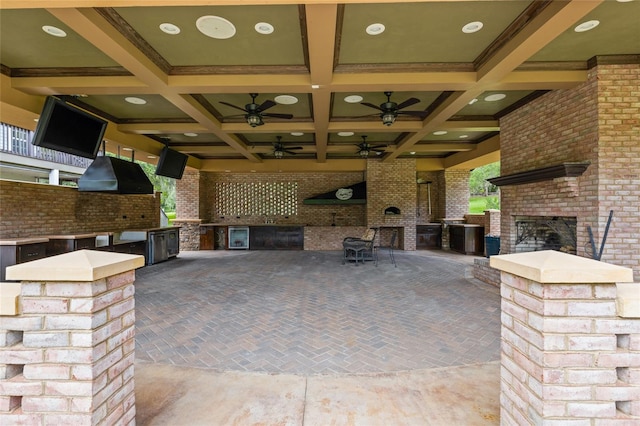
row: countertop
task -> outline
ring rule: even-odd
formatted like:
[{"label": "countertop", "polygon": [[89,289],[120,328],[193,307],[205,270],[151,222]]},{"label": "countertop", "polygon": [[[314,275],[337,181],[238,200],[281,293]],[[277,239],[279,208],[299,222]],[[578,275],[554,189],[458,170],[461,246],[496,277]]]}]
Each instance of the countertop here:
[{"label": "countertop", "polygon": [[48,235],[44,238],[59,240],[57,239],[66,240],[82,239],[87,238],[93,238],[99,235],[99,233],[86,233],[84,234],[75,234],[53,235]]},{"label": "countertop", "polygon": [[41,237],[25,237],[27,238],[4,239],[0,241],[0,245],[5,246],[13,246],[31,244],[47,242],[49,241],[49,238]]}]

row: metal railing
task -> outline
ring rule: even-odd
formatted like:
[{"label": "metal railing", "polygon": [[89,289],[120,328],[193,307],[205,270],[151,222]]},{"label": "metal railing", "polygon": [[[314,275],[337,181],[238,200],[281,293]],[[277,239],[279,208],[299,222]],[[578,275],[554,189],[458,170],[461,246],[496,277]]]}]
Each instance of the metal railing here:
[{"label": "metal railing", "polygon": [[32,145],[31,142],[34,132],[28,130],[2,123],[0,123],[0,152],[2,152],[35,159],[82,168],[87,168],[93,160],[91,159]]}]

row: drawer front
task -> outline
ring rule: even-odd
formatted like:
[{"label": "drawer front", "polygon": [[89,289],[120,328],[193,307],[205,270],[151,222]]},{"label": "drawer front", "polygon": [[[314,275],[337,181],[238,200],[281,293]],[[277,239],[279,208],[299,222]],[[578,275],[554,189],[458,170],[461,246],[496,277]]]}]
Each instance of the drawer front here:
[{"label": "drawer front", "polygon": [[43,258],[46,256],[46,243],[39,243],[37,244],[30,244],[22,245],[18,246],[18,255],[16,259],[17,263],[22,263]]}]

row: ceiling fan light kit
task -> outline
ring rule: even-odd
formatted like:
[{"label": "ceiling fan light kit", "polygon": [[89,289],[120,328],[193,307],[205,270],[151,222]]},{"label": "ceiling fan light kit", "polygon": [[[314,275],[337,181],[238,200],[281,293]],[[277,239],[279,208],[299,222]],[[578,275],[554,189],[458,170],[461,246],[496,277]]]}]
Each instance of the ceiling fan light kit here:
[{"label": "ceiling fan light kit", "polygon": [[[244,117],[247,123],[252,127],[260,126],[264,124],[263,117],[269,117],[285,119],[293,119],[293,114],[271,113],[263,113],[268,109],[278,104],[272,100],[265,100],[262,104],[258,105],[255,101],[258,95],[257,93],[249,93],[252,99],[251,103],[246,104],[244,108],[222,101],[220,103],[232,108],[243,111],[246,113]],[[297,102],[297,98],[295,98]]]},{"label": "ceiling fan light kit", "polygon": [[425,111],[401,111],[405,108],[420,102],[420,100],[416,98],[410,98],[399,104],[390,100],[390,98],[393,92],[383,92],[387,97],[387,101],[377,106],[367,102],[361,102],[362,105],[379,110],[381,112],[379,115],[382,120],[382,123],[386,126],[392,126],[399,114],[414,116],[418,117],[422,119],[426,118],[427,112]]}]

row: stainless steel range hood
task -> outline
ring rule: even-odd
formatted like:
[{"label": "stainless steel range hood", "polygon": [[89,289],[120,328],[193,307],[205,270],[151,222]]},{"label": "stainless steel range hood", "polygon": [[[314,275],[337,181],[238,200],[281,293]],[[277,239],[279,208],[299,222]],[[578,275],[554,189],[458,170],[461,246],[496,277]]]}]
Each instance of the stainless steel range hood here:
[{"label": "stainless steel range hood", "polygon": [[78,190],[86,192],[104,192],[122,194],[154,194],[153,186],[139,164],[129,161],[114,157],[102,156],[98,156],[79,179],[78,184]]}]

